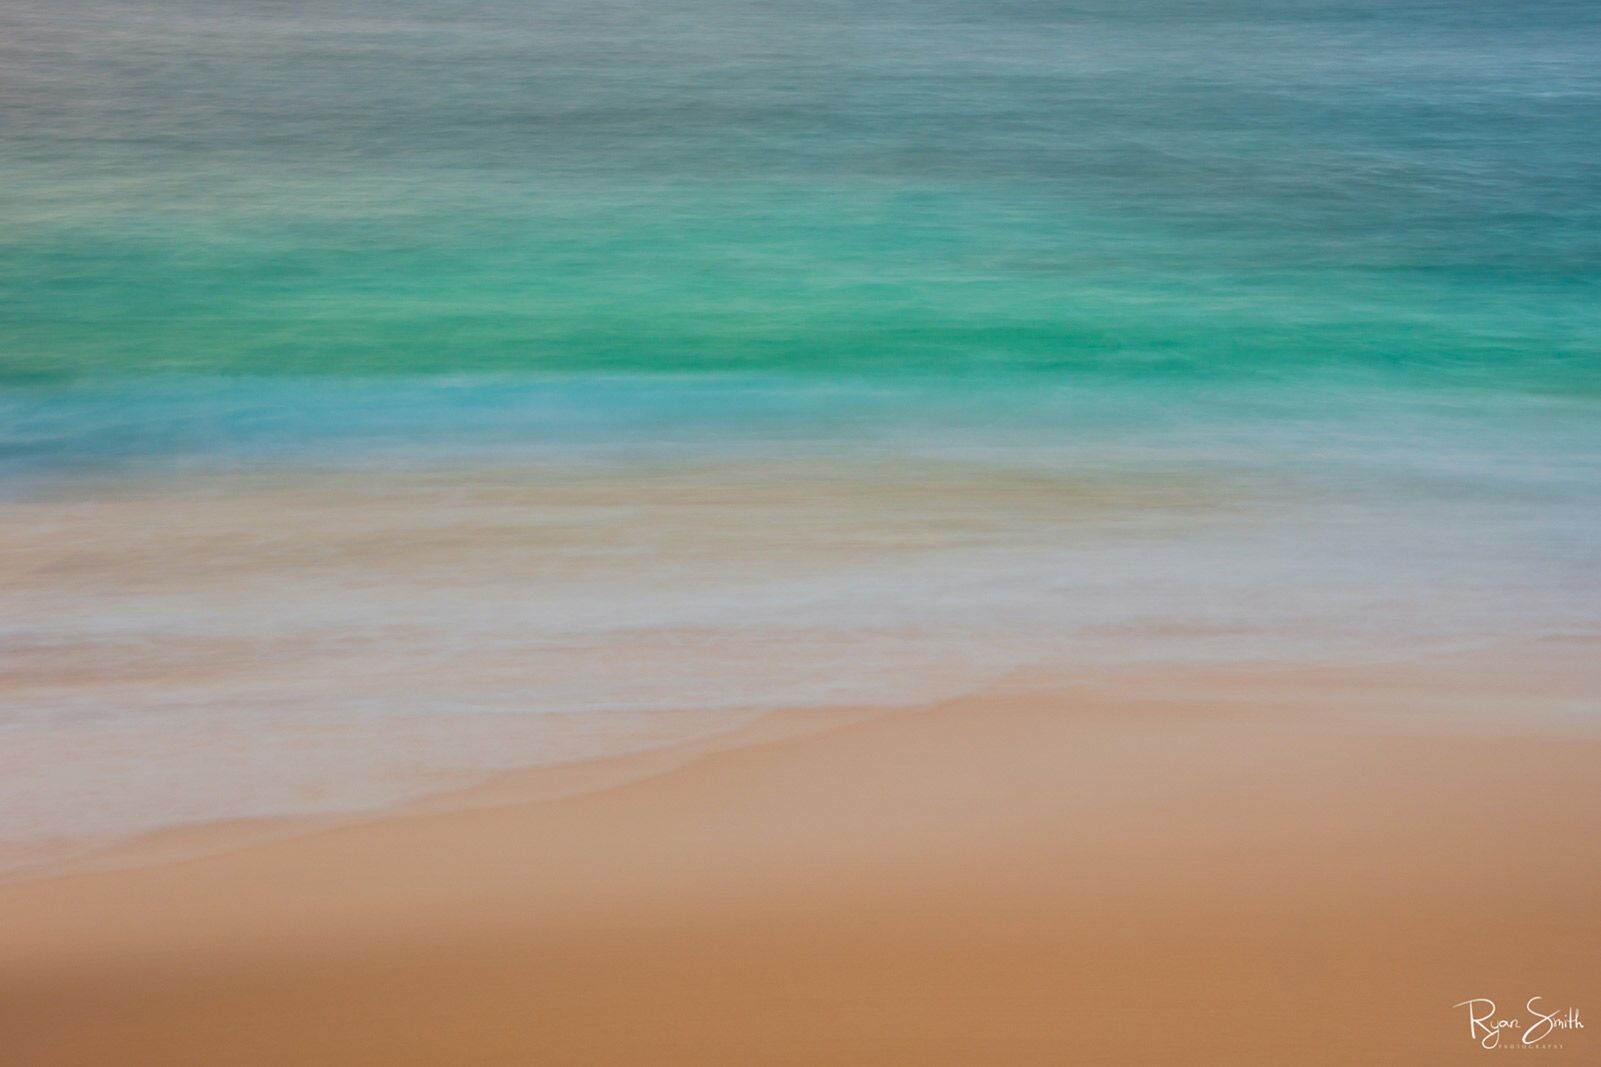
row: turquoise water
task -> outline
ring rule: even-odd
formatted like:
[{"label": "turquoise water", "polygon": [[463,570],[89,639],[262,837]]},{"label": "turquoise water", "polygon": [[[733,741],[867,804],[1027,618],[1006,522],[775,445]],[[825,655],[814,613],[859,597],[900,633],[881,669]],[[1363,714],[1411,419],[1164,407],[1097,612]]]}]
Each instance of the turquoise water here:
[{"label": "turquoise water", "polygon": [[[0,694],[0,867],[56,858],[153,827],[225,817],[372,807],[517,767],[667,743],[785,704],[914,703],[1019,676],[1176,667],[1257,671],[1415,661],[1601,638],[1601,6],[1586,2],[966,2],[17,0],[0,14]],[[1532,715],[1534,698],[1488,710]]]},{"label": "turquoise water", "polygon": [[2,191],[0,371],[6,382],[50,384],[160,374],[303,376],[735,371],[973,376],[1098,374],[1161,383],[1362,367],[1411,383],[1595,391],[1601,322],[1600,11],[1587,2],[1099,3],[445,2],[264,3],[56,0],[10,4],[0,16],[0,187]]}]

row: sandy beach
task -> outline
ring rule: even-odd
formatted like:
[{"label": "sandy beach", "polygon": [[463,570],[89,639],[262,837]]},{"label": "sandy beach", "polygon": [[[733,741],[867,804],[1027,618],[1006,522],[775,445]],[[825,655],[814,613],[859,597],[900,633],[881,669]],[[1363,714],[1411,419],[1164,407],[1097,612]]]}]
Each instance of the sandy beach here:
[{"label": "sandy beach", "polygon": [[[1588,1013],[1600,999],[1601,741],[1572,720],[1431,717],[1416,671],[1154,680],[1144,691],[1029,681],[911,712],[781,712],[732,736],[653,753],[505,777],[477,789],[349,823],[236,826],[151,838],[102,861],[115,867],[0,885],[0,1026],[8,1064],[495,1064],[1464,1063],[1493,1054],[1475,1046],[1462,1000],[1485,996],[1530,1023],[1524,1002]],[[1551,672],[1481,668],[1458,683],[1491,704],[1522,685],[1540,685],[1536,709],[1577,707],[1589,680]],[[1587,1063],[1596,1053],[1590,1030],[1569,1028],[1540,1045],[1551,1061]]]}]

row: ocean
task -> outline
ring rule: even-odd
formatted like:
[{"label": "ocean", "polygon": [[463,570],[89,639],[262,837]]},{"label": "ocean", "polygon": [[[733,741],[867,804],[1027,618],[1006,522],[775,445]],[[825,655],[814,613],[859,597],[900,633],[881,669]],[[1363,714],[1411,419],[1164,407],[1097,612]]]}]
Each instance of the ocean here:
[{"label": "ocean", "polygon": [[779,706],[916,704],[1039,672],[1068,677],[1169,668],[1264,671],[1391,662],[1601,633],[1601,7],[1586,2],[1233,0],[1222,2],[642,0],[15,0],[0,11],[0,864],[16,867],[69,857],[155,829],[227,818],[358,810],[473,783],[497,771],[646,748],[719,732]]}]

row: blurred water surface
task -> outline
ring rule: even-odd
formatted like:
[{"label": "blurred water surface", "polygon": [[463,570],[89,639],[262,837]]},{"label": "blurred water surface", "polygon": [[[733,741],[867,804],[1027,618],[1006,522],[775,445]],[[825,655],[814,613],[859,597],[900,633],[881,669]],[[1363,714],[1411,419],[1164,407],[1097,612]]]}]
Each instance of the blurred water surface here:
[{"label": "blurred water surface", "polygon": [[175,822],[384,804],[504,768],[644,747],[723,728],[775,705],[926,700],[1035,668],[1071,674],[1129,665],[1346,665],[1601,634],[1601,6],[1552,0],[1125,2],[602,0],[12,0],[0,13],[0,864],[39,861]]}]

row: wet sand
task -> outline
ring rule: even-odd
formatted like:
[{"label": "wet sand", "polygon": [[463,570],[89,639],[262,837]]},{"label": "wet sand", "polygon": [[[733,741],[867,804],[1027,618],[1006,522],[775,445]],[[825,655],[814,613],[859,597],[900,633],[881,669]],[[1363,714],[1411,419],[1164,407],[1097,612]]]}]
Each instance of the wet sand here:
[{"label": "wet sand", "polygon": [[[1434,713],[1479,699],[1514,712],[1516,685],[1459,679],[1455,690],[1373,672],[1108,687],[1022,684],[907,713],[788,712],[715,743],[504,778],[482,789],[343,825],[287,824],[143,841],[116,856],[117,868],[0,884],[0,1029],[7,1065],[708,1064],[1467,1063],[1492,1055],[1473,1045],[1462,999],[1601,1010],[1601,739],[1574,719]],[[1558,1032],[1542,1062],[1592,1063],[1601,1047],[1593,1029]],[[1549,690],[1530,707],[1577,709],[1594,680],[1533,673]],[[220,851],[174,860],[199,842]]]}]

